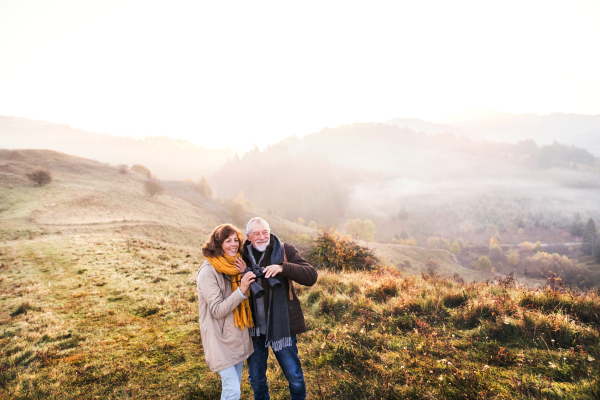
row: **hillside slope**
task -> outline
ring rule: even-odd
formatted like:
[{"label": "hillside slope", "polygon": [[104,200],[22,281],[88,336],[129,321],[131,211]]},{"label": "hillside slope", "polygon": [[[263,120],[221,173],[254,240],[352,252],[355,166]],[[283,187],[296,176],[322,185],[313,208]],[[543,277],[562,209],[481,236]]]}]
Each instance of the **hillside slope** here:
[{"label": "hillside slope", "polygon": [[[228,214],[214,202],[204,200],[200,195],[185,187],[167,191],[164,195],[152,197],[145,193],[144,187],[145,177],[135,172],[121,174],[116,167],[86,159],[46,150],[0,150],[0,198],[1,220],[5,230],[29,231],[33,234],[99,232],[143,232],[153,237],[170,242],[180,241],[197,244]],[[51,184],[41,187],[34,186],[24,175],[39,165],[51,172],[54,179]]]},{"label": "hillside slope", "polygon": [[14,117],[0,116],[0,148],[11,149],[45,149],[58,151],[113,164],[141,164],[147,167],[161,179],[188,179],[199,180],[201,176],[209,174],[221,166],[234,152],[228,149],[210,150],[202,146],[198,146],[186,141],[164,137],[147,137],[143,139],[128,138],[102,133],[90,132],[55,123]]}]

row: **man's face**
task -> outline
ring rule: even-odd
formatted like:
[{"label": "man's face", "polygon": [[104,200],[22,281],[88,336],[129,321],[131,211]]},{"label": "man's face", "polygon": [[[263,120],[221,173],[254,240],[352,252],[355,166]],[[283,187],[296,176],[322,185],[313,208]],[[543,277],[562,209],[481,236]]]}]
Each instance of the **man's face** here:
[{"label": "man's face", "polygon": [[252,224],[250,232],[248,235],[248,239],[251,243],[253,247],[262,252],[266,249],[270,242],[270,232],[264,223],[259,221]]}]

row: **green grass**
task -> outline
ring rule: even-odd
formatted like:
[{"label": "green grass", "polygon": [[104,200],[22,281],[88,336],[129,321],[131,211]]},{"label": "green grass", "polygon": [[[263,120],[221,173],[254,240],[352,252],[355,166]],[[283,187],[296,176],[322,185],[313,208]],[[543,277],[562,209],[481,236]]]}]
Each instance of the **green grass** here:
[{"label": "green grass", "polygon": [[[318,283],[310,288],[298,287],[309,330],[298,338],[310,398],[328,399],[527,398],[597,398],[600,372],[599,316],[600,298],[596,292],[534,290],[519,286],[508,280],[491,283],[462,283],[436,276],[402,276],[392,270],[338,274],[321,271]],[[192,249],[139,238],[125,238],[112,235],[80,235],[11,242],[0,246],[1,277],[0,286],[0,399],[109,399],[126,398],[217,399],[220,392],[220,377],[206,368],[197,320],[195,273],[201,258]],[[273,399],[287,399],[287,383],[274,359],[270,358],[268,375]],[[251,398],[251,389],[244,371],[243,398]]]}]

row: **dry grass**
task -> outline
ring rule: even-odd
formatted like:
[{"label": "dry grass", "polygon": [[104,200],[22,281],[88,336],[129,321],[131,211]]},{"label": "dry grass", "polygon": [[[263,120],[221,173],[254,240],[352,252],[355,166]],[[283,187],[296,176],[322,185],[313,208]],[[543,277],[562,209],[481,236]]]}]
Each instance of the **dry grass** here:
[{"label": "dry grass", "polygon": [[[300,336],[300,347],[310,396],[323,399],[416,398],[593,398],[598,383],[599,323],[592,316],[600,305],[600,297],[595,292],[561,292],[532,290],[505,279],[489,283],[464,283],[437,276],[406,276],[385,268],[376,272],[334,273],[321,271],[318,283],[310,288],[298,287],[310,331]],[[220,381],[205,365],[198,330],[194,273],[202,260],[195,249],[152,240],[111,235],[73,235],[14,241],[0,246],[2,273],[0,307],[0,398],[159,398],[190,399],[218,397]],[[287,397],[287,383],[273,359],[268,372],[274,400]],[[243,397],[251,398],[251,390],[244,377]]]}]

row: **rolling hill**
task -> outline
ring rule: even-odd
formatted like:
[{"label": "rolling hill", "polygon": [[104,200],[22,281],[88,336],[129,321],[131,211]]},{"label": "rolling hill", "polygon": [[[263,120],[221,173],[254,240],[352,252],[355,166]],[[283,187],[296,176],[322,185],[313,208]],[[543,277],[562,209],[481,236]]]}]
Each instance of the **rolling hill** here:
[{"label": "rolling hill", "polygon": [[172,139],[165,137],[147,137],[143,139],[126,138],[103,133],[97,133],[71,128],[69,126],[23,118],[0,116],[0,148],[9,149],[42,149],[53,150],[116,165],[121,164],[143,164],[162,179],[189,179],[198,180],[203,176],[207,176],[218,168],[235,153],[230,149],[210,150],[202,146],[198,146],[184,140]]},{"label": "rolling hill", "polygon": [[[311,236],[316,234],[315,230],[286,220],[258,208],[248,207],[242,211],[241,221],[235,221],[228,203],[204,197],[189,182],[163,181],[165,193],[154,197],[146,193],[144,187],[147,178],[135,172],[121,173],[117,167],[82,158],[46,150],[0,150],[0,240],[13,241],[45,239],[58,243],[68,237],[79,238],[90,235],[123,241],[129,238],[154,241],[162,246],[177,246],[187,253],[198,255],[200,248],[214,227],[224,222],[233,222],[244,231],[243,223],[258,214],[268,220],[273,230],[282,240],[292,242],[306,251]],[[408,273],[416,273],[427,270],[425,263],[429,257],[437,260],[443,272],[451,276],[456,273],[468,279],[490,279],[493,274],[462,268],[447,251],[439,251],[389,244],[376,246],[376,253],[387,263],[394,265]],[[26,173],[39,166],[52,172],[54,182],[39,188],[26,178]],[[409,261],[410,268],[403,267],[405,261]]]}]

